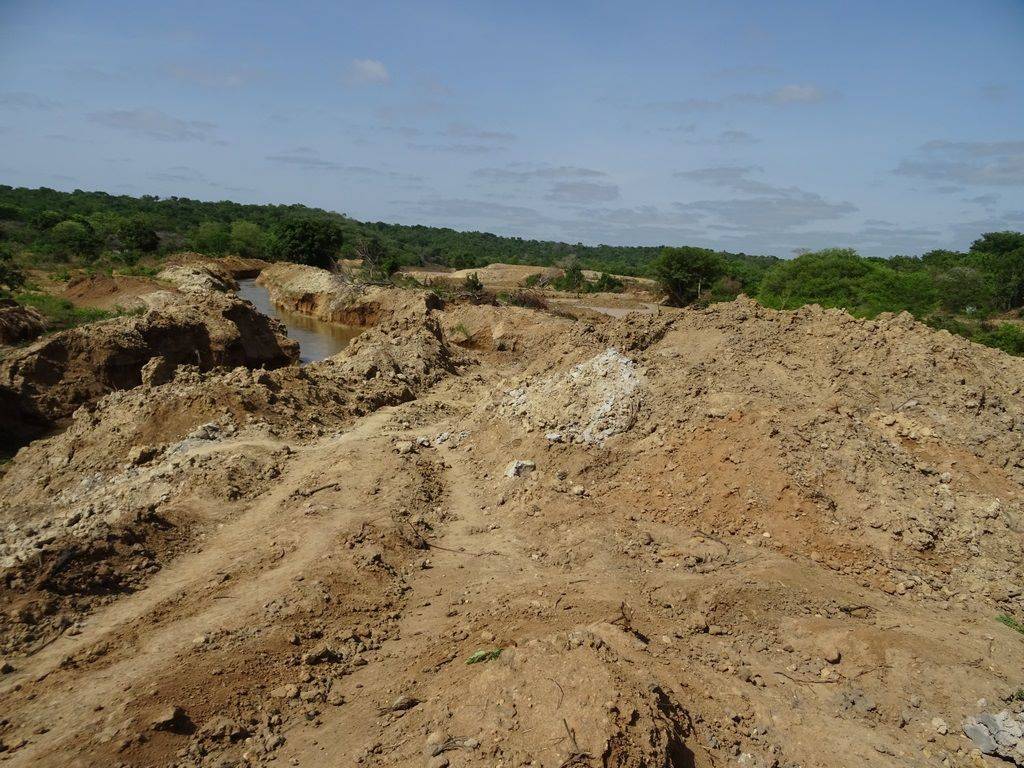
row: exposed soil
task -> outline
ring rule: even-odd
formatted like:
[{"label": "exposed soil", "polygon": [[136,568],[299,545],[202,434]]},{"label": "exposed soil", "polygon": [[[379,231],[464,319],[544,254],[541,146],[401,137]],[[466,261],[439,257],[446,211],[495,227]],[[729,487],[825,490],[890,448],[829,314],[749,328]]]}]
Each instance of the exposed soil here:
[{"label": "exposed soil", "polygon": [[5,654],[0,759],[13,766],[612,766],[996,766],[1016,759],[1013,743],[983,755],[971,738],[989,710],[1020,712],[1024,638],[995,616],[1024,617],[1024,361],[917,324],[908,315],[864,321],[817,308],[777,313],[743,299],[705,309],[574,320],[522,308],[429,305],[427,294],[376,289],[359,293],[305,269],[273,267],[260,280],[294,311],[367,313],[376,324],[333,359],[275,370],[176,368],[172,379],[119,389],[76,413],[64,432],[23,448],[0,480],[0,654]]},{"label": "exposed soil", "polygon": [[10,299],[0,299],[0,346],[17,344],[32,340],[42,334],[46,329],[46,318],[34,308],[23,306]]}]

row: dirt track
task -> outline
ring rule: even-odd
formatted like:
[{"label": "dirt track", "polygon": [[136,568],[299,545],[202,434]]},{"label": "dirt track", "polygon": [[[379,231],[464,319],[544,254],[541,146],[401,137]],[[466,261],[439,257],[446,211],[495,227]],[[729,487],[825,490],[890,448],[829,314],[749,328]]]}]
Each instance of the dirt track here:
[{"label": "dirt track", "polygon": [[[11,765],[689,766],[994,765],[960,730],[966,717],[1019,706],[999,699],[1022,687],[1023,637],[993,619],[1000,612],[1021,617],[1023,362],[896,318],[867,323],[816,309],[777,314],[743,301],[705,311],[575,323],[528,310],[454,306],[442,311],[396,300],[366,337],[335,359],[295,372],[188,374],[148,392],[140,388],[110,395],[60,436],[24,449],[0,484],[8,556],[5,641],[13,671],[0,677],[4,706],[1,757]],[[44,524],[92,504],[105,525]],[[55,565],[85,575],[72,595]],[[103,563],[135,575],[112,589]],[[474,653],[501,649],[500,655],[467,665]],[[174,396],[174,420],[158,406]],[[81,549],[101,535],[112,545]]]}]

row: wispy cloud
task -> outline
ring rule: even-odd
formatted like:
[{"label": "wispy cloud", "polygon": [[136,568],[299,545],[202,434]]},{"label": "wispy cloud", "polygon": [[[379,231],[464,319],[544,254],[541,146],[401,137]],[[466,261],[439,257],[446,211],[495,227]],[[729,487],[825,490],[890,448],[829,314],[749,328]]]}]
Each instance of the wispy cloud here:
[{"label": "wispy cloud", "polygon": [[965,185],[1024,186],[1024,141],[960,142],[933,140],[923,145],[914,157],[903,160],[893,172],[899,175]]},{"label": "wispy cloud", "polygon": [[764,91],[736,93],[719,98],[692,97],[678,100],[667,100],[652,102],[648,106],[654,109],[682,113],[715,110],[738,104],[754,104],[778,106],[782,107],[786,106],[814,104],[825,100],[830,95],[818,86],[810,84],[790,84]]},{"label": "wispy cloud", "polygon": [[821,195],[794,187],[781,187],[749,177],[762,170],[756,166],[720,166],[677,172],[674,177],[710,186],[717,187],[750,196],[719,200],[704,200],[676,204],[677,210],[714,217],[725,227],[748,231],[784,230],[821,221],[837,219],[857,211],[857,207],[848,202],[834,202],[824,199]]},{"label": "wispy cloud", "polygon": [[193,141],[215,143],[223,143],[213,135],[217,125],[210,122],[177,118],[157,109],[140,108],[127,110],[113,110],[90,113],[89,118],[92,122],[109,128],[126,132],[141,137],[168,142],[184,142]]},{"label": "wispy cloud", "polygon": [[50,111],[59,108],[61,105],[57,102],[33,93],[20,91],[21,92],[12,92],[0,93],[0,107],[11,109],[20,109],[42,111]]},{"label": "wispy cloud", "polygon": [[445,143],[439,144],[417,143],[409,143],[405,146],[411,150],[471,155],[486,154],[498,151],[504,150],[504,147],[492,145],[465,143]]},{"label": "wispy cloud", "polygon": [[545,196],[546,200],[557,202],[579,204],[590,204],[604,202],[610,202],[618,199],[620,194],[618,186],[611,184],[605,184],[586,181],[562,181],[554,184]]},{"label": "wispy cloud", "polygon": [[253,81],[257,76],[255,70],[243,69],[227,70],[211,66],[181,65],[175,64],[167,67],[168,74],[176,79],[184,82],[211,88],[235,88],[243,86]]},{"label": "wispy cloud", "polygon": [[525,167],[521,164],[513,164],[502,168],[482,168],[475,171],[473,175],[479,178],[499,182],[524,182],[532,180],[573,179],[600,178],[606,176],[604,172],[589,168],[574,166],[551,166]]},{"label": "wispy cloud", "polygon": [[329,171],[352,175],[383,178],[399,181],[410,182],[419,182],[423,180],[421,176],[393,171],[386,169],[363,165],[350,165],[322,158],[318,152],[310,147],[301,146],[283,152],[266,156],[266,160],[276,164],[292,166],[309,171]]},{"label": "wispy cloud", "polygon": [[449,124],[444,133],[444,135],[455,138],[475,140],[476,141],[491,141],[504,142],[513,141],[517,138],[513,133],[480,129],[469,124],[458,122],[454,122]]},{"label": "wispy cloud", "polygon": [[355,59],[350,62],[345,71],[343,79],[346,84],[354,86],[367,85],[384,85],[390,83],[391,77],[389,70],[383,62],[373,59]]}]

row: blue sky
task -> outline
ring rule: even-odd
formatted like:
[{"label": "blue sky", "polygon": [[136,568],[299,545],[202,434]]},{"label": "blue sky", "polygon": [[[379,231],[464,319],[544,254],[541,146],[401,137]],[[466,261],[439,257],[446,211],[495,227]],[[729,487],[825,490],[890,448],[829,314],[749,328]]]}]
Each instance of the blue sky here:
[{"label": "blue sky", "polygon": [[800,247],[853,246],[868,254],[917,253],[935,247],[964,247],[983,230],[1024,228],[1024,1],[1012,0],[869,2],[391,2],[61,2],[0,0],[0,183],[259,202],[301,202],[344,212],[360,219],[448,226],[530,237],[613,244],[690,244],[787,256]]}]

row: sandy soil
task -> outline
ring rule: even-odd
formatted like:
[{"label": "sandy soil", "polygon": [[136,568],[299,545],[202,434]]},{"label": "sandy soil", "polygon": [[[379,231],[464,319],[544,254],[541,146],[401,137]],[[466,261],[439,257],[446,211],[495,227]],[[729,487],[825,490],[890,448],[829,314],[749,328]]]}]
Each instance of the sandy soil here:
[{"label": "sandy soil", "polygon": [[[864,322],[834,311],[774,312],[742,300],[706,309],[574,320],[527,309],[458,305],[432,309],[416,293],[377,301],[376,326],[336,357],[297,370],[181,372],[166,384],[116,392],[75,418],[66,432],[23,448],[0,482],[0,575],[4,583],[2,761],[13,766],[677,766],[996,766],[1014,760],[1024,638],[995,616],[1023,617],[1024,362],[895,316]],[[963,727],[1003,711],[1000,756],[982,754]]]}]

